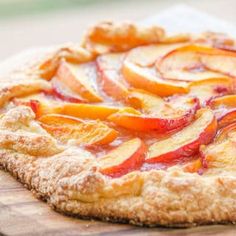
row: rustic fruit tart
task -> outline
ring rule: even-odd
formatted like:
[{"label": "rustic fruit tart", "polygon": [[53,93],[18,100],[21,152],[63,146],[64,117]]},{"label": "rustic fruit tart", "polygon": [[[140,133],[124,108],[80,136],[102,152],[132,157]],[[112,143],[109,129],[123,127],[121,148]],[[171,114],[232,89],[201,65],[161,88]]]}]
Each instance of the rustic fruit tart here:
[{"label": "rustic fruit tart", "polygon": [[0,165],[7,170],[56,210],[69,215],[132,223],[140,225],[189,226],[200,224],[225,223],[234,223],[236,219],[236,99],[235,89],[236,67],[236,48],[235,41],[222,34],[208,32],[201,35],[180,35],[168,36],[161,27],[143,27],[128,23],[117,24],[105,22],[92,28],[86,35],[82,44],[73,44],[32,51],[9,60],[0,67],[1,79],[0,102],[1,107],[0,128]]}]

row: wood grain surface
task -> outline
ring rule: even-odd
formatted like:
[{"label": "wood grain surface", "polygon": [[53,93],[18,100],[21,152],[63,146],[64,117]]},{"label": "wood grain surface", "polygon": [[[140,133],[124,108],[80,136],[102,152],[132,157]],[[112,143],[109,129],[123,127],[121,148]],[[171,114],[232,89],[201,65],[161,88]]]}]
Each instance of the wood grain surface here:
[{"label": "wood grain surface", "polygon": [[236,235],[236,227],[232,225],[226,226],[221,225],[213,226],[204,226],[187,229],[173,229],[157,227],[155,228],[149,228],[132,226],[127,224],[115,224],[92,220],[82,220],[62,215],[54,211],[45,203],[35,198],[32,193],[25,188],[6,172],[0,169],[0,235],[15,235],[19,236],[34,235],[61,235],[65,236],[80,235],[99,235],[103,236],[138,235],[142,236],[149,235],[161,236],[165,235],[180,236],[184,235],[189,236],[212,235],[216,236],[221,235],[228,236],[232,236]]}]

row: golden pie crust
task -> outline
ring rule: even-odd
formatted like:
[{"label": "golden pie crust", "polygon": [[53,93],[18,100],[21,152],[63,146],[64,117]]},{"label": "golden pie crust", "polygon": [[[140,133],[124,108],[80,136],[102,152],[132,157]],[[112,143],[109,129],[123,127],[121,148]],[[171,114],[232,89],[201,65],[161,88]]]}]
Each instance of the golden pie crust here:
[{"label": "golden pie crust", "polygon": [[[35,120],[35,115],[29,107],[23,106],[16,107],[9,105],[7,110],[0,119],[0,165],[31,190],[40,198],[44,200],[57,211],[70,215],[81,217],[102,219],[106,221],[127,222],[132,224],[153,226],[157,225],[170,226],[191,226],[203,224],[230,223],[236,222],[236,164],[232,165],[226,169],[213,169],[203,175],[185,172],[181,166],[173,166],[166,170],[134,171],[117,178],[110,178],[100,173],[97,159],[87,151],[73,146],[67,147],[59,145],[54,138],[45,131]],[[109,22],[104,22],[90,29],[82,44],[65,45],[30,51],[8,60],[1,65],[0,70],[1,79],[0,98],[0,105],[4,108],[10,99],[50,87],[48,79],[54,73],[61,58],[78,63],[91,61],[98,55],[108,52],[122,52],[138,46],[162,42],[183,41],[195,36],[181,35],[174,37],[167,37],[163,29],[158,27],[140,27],[130,23],[116,24]],[[199,39],[213,36],[207,34],[199,37]]]}]

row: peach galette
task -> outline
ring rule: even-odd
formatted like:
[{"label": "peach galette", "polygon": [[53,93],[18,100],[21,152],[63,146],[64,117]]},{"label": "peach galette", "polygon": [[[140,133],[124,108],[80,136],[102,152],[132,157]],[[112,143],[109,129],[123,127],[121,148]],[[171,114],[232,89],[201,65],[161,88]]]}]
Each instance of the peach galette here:
[{"label": "peach galette", "polygon": [[0,126],[0,165],[11,173],[41,198],[45,200],[58,211],[75,216],[95,218],[146,225],[189,226],[199,224],[236,222],[236,96],[235,89],[236,67],[236,48],[234,40],[220,34],[206,33],[199,36],[191,35],[183,35],[167,36],[161,27],[139,27],[129,23],[115,24],[106,22],[96,26],[89,31],[82,44],[73,44],[38,50],[21,55],[6,62],[0,67],[1,77],[0,103],[1,107]]}]

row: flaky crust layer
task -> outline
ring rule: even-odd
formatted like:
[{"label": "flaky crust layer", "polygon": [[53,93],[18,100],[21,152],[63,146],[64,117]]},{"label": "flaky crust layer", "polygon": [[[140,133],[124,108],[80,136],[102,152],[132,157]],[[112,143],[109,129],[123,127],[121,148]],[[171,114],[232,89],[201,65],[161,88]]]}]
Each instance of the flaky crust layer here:
[{"label": "flaky crust layer", "polygon": [[[31,109],[23,106],[13,107],[9,104],[9,110],[0,118],[0,165],[28,187],[39,197],[45,200],[56,210],[67,214],[82,217],[96,218],[111,221],[123,221],[139,225],[189,226],[204,224],[236,222],[236,180],[235,169],[227,171],[215,171],[201,176],[197,174],[185,173],[182,168],[178,166],[170,168],[166,171],[160,170],[153,170],[146,172],[132,172],[119,178],[110,178],[103,175],[99,172],[99,166],[94,155],[76,147],[66,147],[58,145],[56,141],[38,125]],[[91,49],[91,45],[103,44],[103,48],[118,35],[119,41],[108,45],[107,50],[119,51],[134,47],[133,43],[122,45],[121,41],[127,37],[137,37],[142,44],[157,42],[165,39],[164,30],[159,28],[145,29],[126,23],[124,27],[110,23],[104,23],[91,29],[81,48],[76,45],[69,45],[33,51],[7,61],[0,68],[1,74],[0,103],[1,107],[12,98],[45,88],[50,86],[46,79],[50,78],[52,72],[56,69],[59,58],[65,58],[79,62],[85,62],[91,60],[99,53],[98,47]],[[96,33],[103,34],[102,42],[96,40]],[[53,56],[54,60],[47,60]]]}]

